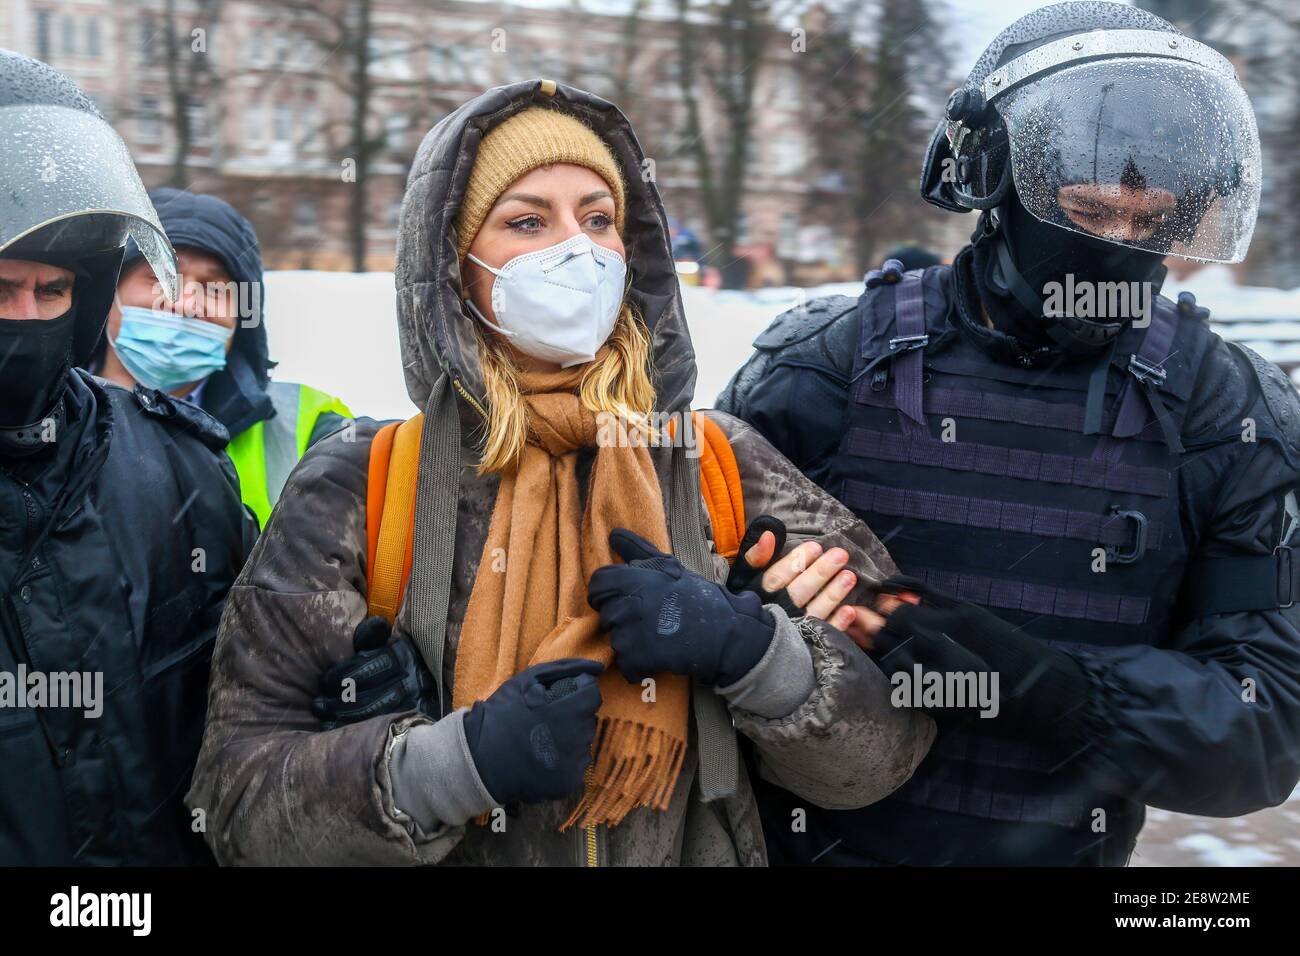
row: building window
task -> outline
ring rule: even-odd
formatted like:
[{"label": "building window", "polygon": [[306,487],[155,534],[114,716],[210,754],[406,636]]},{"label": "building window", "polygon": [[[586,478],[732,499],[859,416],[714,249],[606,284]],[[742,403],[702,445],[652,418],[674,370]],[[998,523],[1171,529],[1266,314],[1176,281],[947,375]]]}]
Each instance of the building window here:
[{"label": "building window", "polygon": [[102,54],[99,16],[92,16],[87,19],[86,26],[86,55],[91,58],[99,58]]},{"label": "building window", "polygon": [[739,212],[736,218],[735,225],[735,232],[733,242],[737,245],[747,245],[752,242],[752,238],[750,230],[750,222],[748,214],[744,212]]},{"label": "building window", "polygon": [[162,132],[162,118],[159,100],[155,97],[143,97],[139,99],[138,115],[136,121],[136,131],[137,141],[141,143],[156,144],[161,140]]},{"label": "building window", "polygon": [[187,120],[189,127],[191,141],[195,143],[207,143],[211,141],[212,133],[209,122],[209,113],[204,103],[190,103],[187,108]]},{"label": "building window", "polygon": [[472,85],[485,87],[491,84],[491,70],[489,58],[492,54],[487,46],[479,44],[471,44],[460,53],[459,60],[463,65],[465,79]]},{"label": "building window", "polygon": [[787,133],[776,136],[772,141],[772,174],[776,176],[789,176],[797,174],[803,169],[805,162],[803,142],[797,135]]},{"label": "building window", "polygon": [[300,135],[302,149],[306,152],[318,153],[322,151],[324,142],[323,115],[320,107],[316,102],[311,102],[302,108],[300,116],[302,130]]},{"label": "building window", "polygon": [[252,67],[257,67],[261,65],[264,53],[262,32],[257,25],[253,25],[250,29],[245,46],[247,64]]},{"label": "building window", "polygon": [[247,104],[245,112],[245,136],[249,144],[260,144],[264,142],[266,133],[266,113],[264,104],[259,100],[252,100]]},{"label": "building window", "polygon": [[62,52],[64,56],[72,57],[76,55],[76,21],[71,15],[65,15],[62,19]]},{"label": "building window", "polygon": [[369,40],[367,51],[368,59],[368,72],[373,76],[394,80],[406,80],[412,78],[409,48],[404,39],[393,37],[372,37]]},{"label": "building window", "polygon": [[51,58],[51,39],[53,12],[48,10],[37,10],[35,16],[35,42],[36,58],[48,62]]},{"label": "building window", "polygon": [[146,12],[137,23],[136,32],[136,50],[138,58],[146,62],[152,60],[155,44],[155,33],[153,17]]},{"label": "building window", "polygon": [[386,115],[384,122],[385,130],[385,139],[388,149],[399,153],[405,150],[410,121],[410,117],[404,112],[391,112]]},{"label": "building window", "polygon": [[778,227],[777,248],[778,255],[784,258],[799,258],[800,250],[800,219],[797,213],[787,212],[781,214]]},{"label": "building window", "polygon": [[784,109],[799,109],[802,105],[801,98],[800,77],[797,71],[788,69],[775,72],[773,82],[773,106]]},{"label": "building window", "polygon": [[273,109],[272,138],[276,143],[287,143],[291,141],[293,122],[292,111],[289,105],[281,103],[275,105]]},{"label": "building window", "polygon": [[297,227],[304,232],[313,232],[317,230],[319,221],[316,200],[312,198],[299,198],[295,208],[295,219]]},{"label": "building window", "polygon": [[295,58],[298,68],[304,70],[311,70],[320,65],[315,43],[309,38],[303,37],[298,40],[296,47]]},{"label": "building window", "polygon": [[252,200],[251,207],[254,219],[268,219],[276,213],[275,204],[272,197],[263,192],[259,192]]}]

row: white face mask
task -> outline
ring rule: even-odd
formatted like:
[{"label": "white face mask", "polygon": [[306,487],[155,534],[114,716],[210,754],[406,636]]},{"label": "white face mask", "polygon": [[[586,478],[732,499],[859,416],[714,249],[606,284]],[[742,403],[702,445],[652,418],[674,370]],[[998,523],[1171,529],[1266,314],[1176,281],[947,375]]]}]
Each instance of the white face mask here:
[{"label": "white face mask", "polygon": [[466,300],[468,308],[480,321],[509,340],[510,344],[527,355],[566,367],[591,362],[614,328],[623,302],[626,264],[619,254],[593,242],[586,234],[579,234],[554,246],[517,256],[496,270],[471,254],[466,257],[495,275],[490,299],[497,324],[491,323],[471,301]]}]

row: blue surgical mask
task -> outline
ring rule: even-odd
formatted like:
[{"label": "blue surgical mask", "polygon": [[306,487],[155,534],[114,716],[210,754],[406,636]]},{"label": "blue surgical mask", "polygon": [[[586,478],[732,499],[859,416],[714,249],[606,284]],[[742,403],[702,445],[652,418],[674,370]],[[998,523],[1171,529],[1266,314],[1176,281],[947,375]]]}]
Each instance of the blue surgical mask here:
[{"label": "blue surgical mask", "polygon": [[185,385],[198,382],[226,366],[226,345],[233,333],[231,329],[204,320],[139,307],[123,306],[118,334],[110,342],[126,370],[142,385],[168,392]]}]

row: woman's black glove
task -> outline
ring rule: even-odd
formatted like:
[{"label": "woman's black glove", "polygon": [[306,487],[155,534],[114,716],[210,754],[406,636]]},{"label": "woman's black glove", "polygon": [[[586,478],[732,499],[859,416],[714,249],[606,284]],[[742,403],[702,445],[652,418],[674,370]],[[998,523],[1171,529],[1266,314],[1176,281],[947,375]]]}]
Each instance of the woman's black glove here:
[{"label": "woman's black glove", "polygon": [[326,730],[366,720],[378,715],[418,711],[437,719],[436,689],[433,679],[410,641],[400,636],[395,637],[386,619],[372,615],[359,623],[353,636],[354,656],[331,666],[324,671],[319,682],[319,695],[312,701],[312,711]]},{"label": "woman's black glove", "polygon": [[[1082,745],[1084,710],[1091,688],[1083,669],[1070,655],[1028,635],[983,608],[938,591],[915,579],[897,575],[879,583],[881,593],[911,592],[920,598],[920,604],[903,603],[886,616],[885,623],[874,639],[872,654],[887,675],[902,672],[912,676],[918,664],[922,673],[998,675],[997,716],[989,720],[1000,732],[1037,740],[1053,740]],[[939,720],[960,722],[978,715],[980,704],[975,700],[960,708],[952,706],[956,701],[944,700],[944,706],[925,708]]]},{"label": "woman's black glove", "polygon": [[601,663],[583,658],[567,658],[530,667],[510,678],[485,700],[475,703],[463,720],[470,753],[484,786],[501,807],[516,803],[535,803],[567,797],[583,786],[583,776],[592,759],[591,748],[597,726],[596,713],[602,701],[596,678],[605,669]]},{"label": "woman's black glove", "polygon": [[775,622],[755,593],[732,594],[727,588],[686,570],[675,558],[662,552],[633,532],[620,528],[610,533],[611,548],[628,563],[598,568],[589,582],[588,601],[600,614],[601,626],[610,632],[617,666],[626,679],[634,683],[661,671],[694,677],[708,684],[724,687],[739,680],[763,658],[775,635]]}]

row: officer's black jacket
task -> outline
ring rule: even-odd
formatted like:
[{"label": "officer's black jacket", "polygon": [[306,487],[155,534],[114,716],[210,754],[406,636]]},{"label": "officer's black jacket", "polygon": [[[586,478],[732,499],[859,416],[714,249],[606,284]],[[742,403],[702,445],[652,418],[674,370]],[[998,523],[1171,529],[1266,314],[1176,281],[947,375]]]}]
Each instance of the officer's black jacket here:
[{"label": "officer's black jacket", "polygon": [[250,548],[255,530],[241,506],[236,473],[224,452],[226,429],[199,409],[152,390],[127,391],[74,369],[66,393],[67,417],[51,450],[22,461],[0,458],[0,673],[102,673],[102,714],[88,718],[82,709],[0,707],[0,865],[169,865],[211,862],[196,819],[182,804],[198,752],[206,709],[208,669],[224,599]]},{"label": "officer's black jacket", "polygon": [[[1093,742],[1091,764],[1101,787],[1141,804],[1199,815],[1236,816],[1283,802],[1300,779],[1300,605],[1271,610],[1215,614],[1191,619],[1166,635],[1154,635],[1150,645],[1091,648],[1106,664],[1103,679],[1091,668],[1098,740]],[[1184,429],[1180,512],[1186,540],[1197,543],[1193,557],[1270,554],[1278,544],[1285,521],[1285,496],[1300,483],[1300,401],[1281,372],[1252,351],[1216,338],[1200,367]],[[718,398],[717,407],[749,422],[809,476],[838,497],[831,464],[845,434],[850,372],[860,337],[860,314],[854,298],[833,295],[781,316],[759,340],[762,344]],[[934,846],[908,858],[910,862],[1063,862],[1048,853],[1019,860],[977,851],[964,858],[944,851],[944,830],[963,823],[934,812],[929,820],[878,813],[879,860],[898,862],[898,849],[919,835],[906,828],[930,828],[931,834],[913,844]],[[1254,702],[1243,701],[1243,681],[1253,680]],[[1248,419],[1259,440],[1241,441]]]}]

